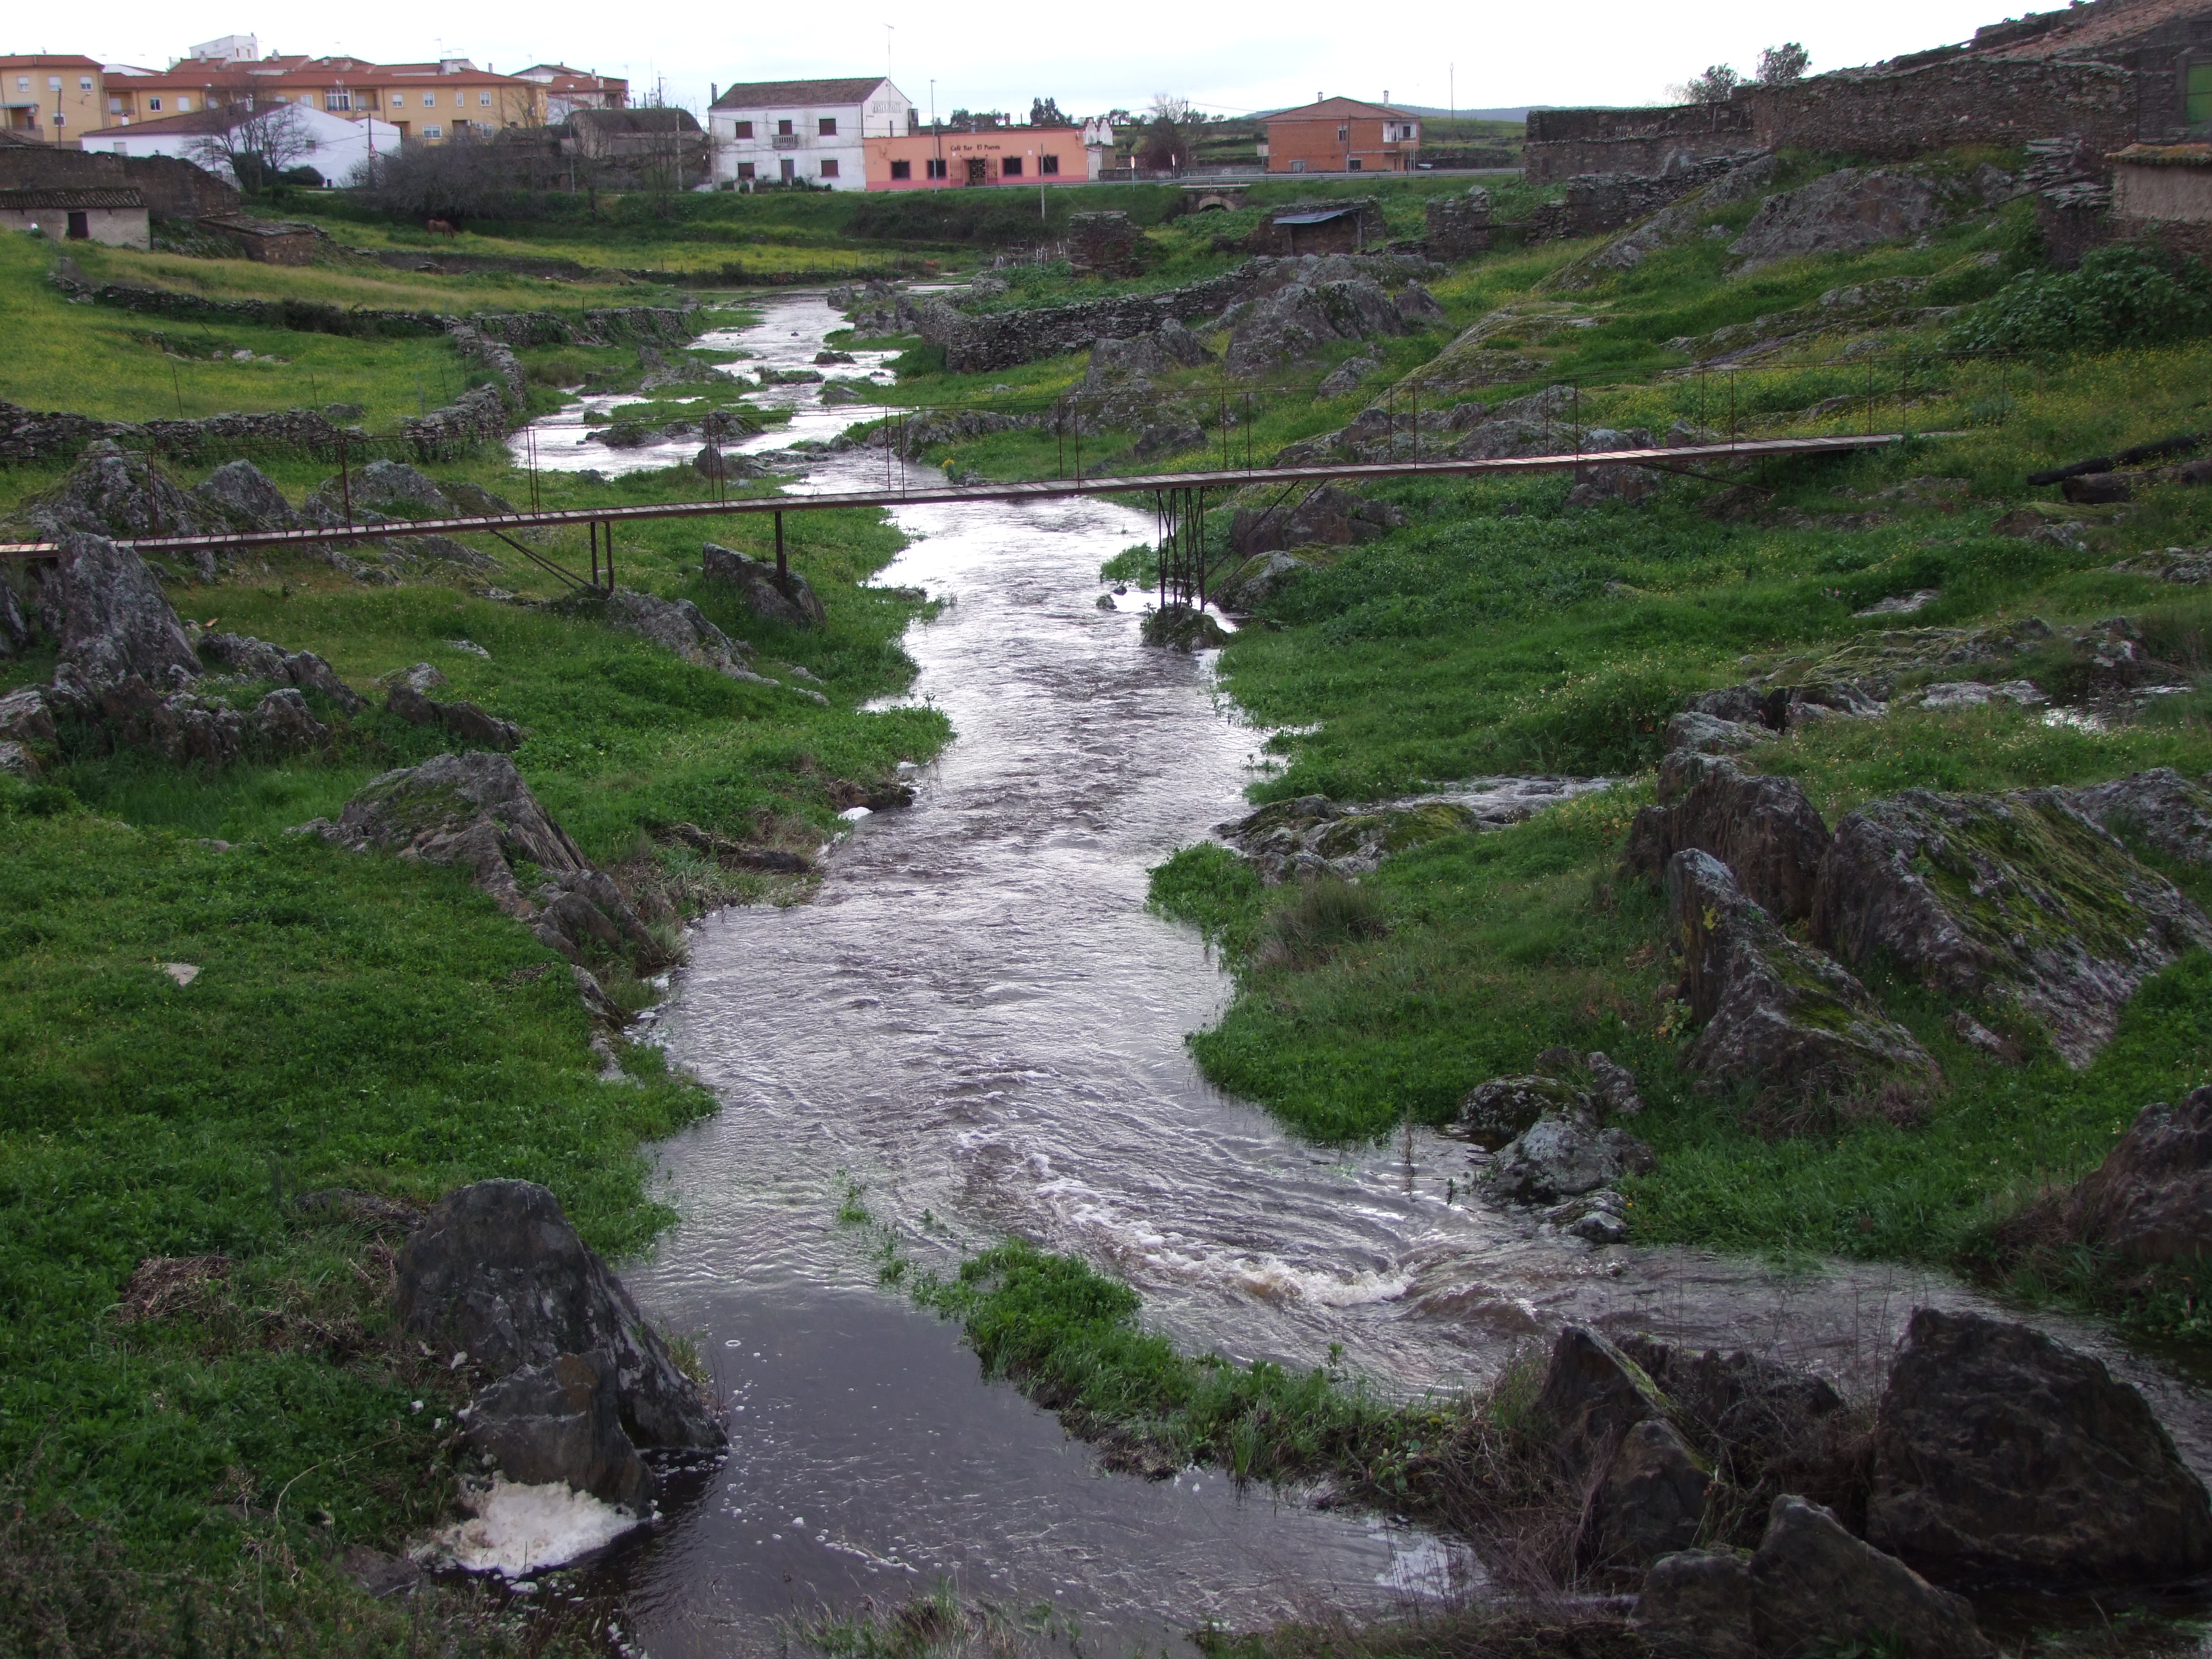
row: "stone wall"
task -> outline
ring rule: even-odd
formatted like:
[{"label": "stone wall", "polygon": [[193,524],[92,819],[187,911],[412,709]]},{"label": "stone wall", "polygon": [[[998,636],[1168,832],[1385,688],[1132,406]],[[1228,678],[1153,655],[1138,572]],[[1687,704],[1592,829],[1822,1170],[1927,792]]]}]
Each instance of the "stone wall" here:
[{"label": "stone wall", "polygon": [[1463,195],[1433,198],[1425,204],[1426,230],[1424,250],[1429,258],[1449,264],[1490,251],[1492,242],[1489,192],[1477,185]]},{"label": "stone wall", "polygon": [[1185,323],[1218,314],[1241,297],[1252,276],[1249,265],[1214,279],[1164,293],[1129,295],[1063,306],[975,314],[962,312],[940,297],[902,309],[924,340],[944,349],[949,370],[975,372],[1006,368],[1088,347],[1100,338],[1125,338],[1152,331],[1169,319]]},{"label": "stone wall", "polygon": [[[136,443],[179,458],[194,458],[213,451],[283,447],[337,455],[342,430],[319,412],[301,409],[259,414],[231,413],[196,420],[158,420],[140,424],[99,420],[65,412],[36,411],[0,401],[0,464],[17,464],[67,458],[102,437]],[[368,442],[356,432],[349,439],[359,453]]]},{"label": "stone wall", "polygon": [[1783,86],[1743,87],[1725,104],[1630,110],[1532,111],[1525,153],[1528,179],[1552,184],[1583,173],[1652,174],[1735,150],[1794,148],[1880,160],[1900,160],[1963,143],[2012,146],[2055,133],[2078,134],[2099,155],[2135,141],[2139,118],[2137,76],[2128,69],[2093,63],[1997,60],[1958,53],[1905,67],[1844,71]]},{"label": "stone wall", "polygon": [[237,211],[241,199],[235,187],[184,159],[162,156],[129,157],[104,153],[58,149],[47,144],[37,143],[0,148],[0,188],[137,188],[153,221],[186,220]]},{"label": "stone wall", "polygon": [[1119,211],[1073,214],[1068,222],[1066,245],[1072,270],[1125,276],[1135,274],[1138,268],[1136,228],[1127,214]]}]

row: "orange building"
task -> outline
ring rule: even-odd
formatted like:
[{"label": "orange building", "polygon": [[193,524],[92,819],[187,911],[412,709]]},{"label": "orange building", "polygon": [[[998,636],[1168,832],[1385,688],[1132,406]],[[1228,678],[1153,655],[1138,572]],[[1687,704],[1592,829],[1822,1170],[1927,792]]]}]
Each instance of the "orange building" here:
[{"label": "orange building", "polygon": [[1074,127],[1036,128],[1011,126],[988,131],[899,134],[864,137],[866,188],[869,191],[897,191],[979,185],[1019,185],[1087,183],[1096,179],[1106,152],[1103,145],[1085,143],[1092,129]]},{"label": "orange building", "polygon": [[1266,139],[1261,149],[1269,173],[1403,172],[1413,170],[1419,146],[1419,124],[1414,116],[1389,106],[1335,96],[1268,117],[1262,124]]},{"label": "orange building", "polygon": [[345,57],[320,58],[283,55],[252,59],[183,59],[167,70],[108,73],[104,79],[106,116],[102,125],[118,126],[240,103],[292,102],[356,119],[372,115],[398,128],[403,140],[433,143],[505,127],[543,125],[547,122],[550,88],[538,81],[480,70],[466,58],[386,65]]},{"label": "orange building", "polygon": [[82,135],[106,125],[100,115],[103,73],[100,62],[77,54],[0,56],[0,126],[21,137],[47,143],[71,143]]}]

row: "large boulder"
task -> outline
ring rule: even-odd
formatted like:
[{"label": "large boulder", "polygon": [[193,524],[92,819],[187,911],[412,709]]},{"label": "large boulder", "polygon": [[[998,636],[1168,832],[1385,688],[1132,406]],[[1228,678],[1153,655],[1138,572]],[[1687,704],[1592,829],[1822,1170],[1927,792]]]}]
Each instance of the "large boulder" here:
[{"label": "large boulder", "polygon": [[1334,485],[1325,484],[1291,507],[1279,504],[1264,509],[1237,508],[1231,518],[1229,545],[1242,557],[1307,545],[1346,546],[1378,538],[1407,523],[1404,511],[1388,502],[1369,501]]},{"label": "large boulder", "polygon": [[1624,1434],[1595,1496],[1577,1552],[1587,1564],[1608,1571],[1647,1567],[1662,1557],[1692,1547],[1705,1527],[1713,1486],[1712,1473],[1668,1421],[1649,1418],[1632,1425]]},{"label": "large boulder", "polygon": [[403,679],[387,689],[386,709],[410,724],[447,731],[462,742],[481,750],[510,751],[520,746],[527,734],[514,723],[493,715],[471,701],[441,702],[428,698]]},{"label": "large boulder", "polygon": [[2003,795],[1948,795],[1916,788],[1863,806],[1840,821],[1822,866],[1811,921],[1814,942],[1855,964],[1886,957],[1942,994],[1984,1002],[2042,1028],[2069,1066],[2085,1066],[2111,1038],[2121,1008],[2142,982],[2191,947],[2212,945],[2212,921],[2170,883],[2137,863],[2112,834],[2082,815],[2064,790],[2035,789]]},{"label": "large boulder", "polygon": [[1687,709],[1670,718],[1662,737],[1662,750],[1668,754],[1729,755],[1742,753],[1773,740],[1778,734],[1764,725],[1752,721],[1734,720],[1692,709]]},{"label": "large boulder", "polygon": [[1555,1337],[1543,1382],[1532,1412],[1552,1430],[1550,1443],[1565,1474],[1578,1484],[1607,1467],[1632,1428],[1643,1422],[1668,1420],[1668,1401],[1647,1374],[1616,1345],[1593,1328],[1571,1324]]},{"label": "large boulder", "polygon": [[810,629],[823,627],[827,617],[823,605],[804,577],[788,570],[781,576],[773,564],[710,543],[702,546],[702,573],[708,579],[730,583],[750,610],[764,621],[792,628]]},{"label": "large boulder", "polygon": [[2109,831],[2145,844],[2170,857],[2189,863],[2212,866],[2212,789],[2186,779],[2172,768],[2158,768],[2102,784],[2069,790],[2066,796],[2077,811]]},{"label": "large boulder", "polygon": [[1558,1115],[1592,1110],[1590,1098],[1567,1080],[1547,1075],[1530,1075],[1495,1078],[1476,1086],[1462,1098],[1455,1126],[1478,1145],[1488,1148],[1504,1147],[1548,1114]]},{"label": "large boulder", "polygon": [[1681,1349],[1641,1336],[1627,1338],[1618,1345],[1668,1399],[1674,1420],[1701,1452],[1711,1457],[1735,1485],[1747,1490],[1758,1485],[1774,1464],[1796,1462],[1825,1449],[1829,1429],[1843,1425],[1845,1402],[1831,1384],[1814,1374],[1790,1370],[1752,1352]]},{"label": "large boulder", "polygon": [[2129,1261],[2147,1263],[2170,1262],[2212,1254],[2212,1085],[2193,1090],[2179,1109],[2161,1102],[2147,1107],[2099,1167],[2080,1182],[2075,1196],[2076,1231]]},{"label": "large boulder", "polygon": [[1618,1127],[1600,1126],[1593,1115],[1577,1109],[1544,1115],[1503,1148],[1481,1170],[1477,1179],[1488,1193],[1500,1199],[1525,1203],[1550,1203],[1610,1187],[1628,1176],[1649,1171],[1655,1163],[1649,1146]]},{"label": "large boulder", "polygon": [[60,558],[40,593],[41,608],[55,619],[60,659],[58,677],[98,698],[134,681],[164,691],[187,684],[201,673],[198,658],[155,575],[135,552],[100,536],[72,530],[59,536]]},{"label": "large boulder", "polygon": [[1753,1633],[1761,1651],[1777,1656],[1802,1653],[1814,1647],[1881,1644],[1880,1650],[1903,1659],[1979,1659],[1996,1651],[1980,1633],[1971,1605],[1961,1596],[1934,1587],[1908,1565],[1850,1534],[1830,1511],[1800,1497],[1785,1495],[1774,1500],[1765,1536],[1748,1566]]},{"label": "large boulder", "polygon": [[1788,936],[1767,913],[1745,896],[1728,868],[1710,854],[1688,848],[1673,854],[1666,868],[1669,912],[1683,957],[1680,996],[1705,1024],[1687,1060],[1709,1085],[1746,1085],[1756,1091],[1759,1105],[1785,1127],[1794,1124],[1796,1109],[1829,1098],[1862,1102],[1896,1116],[1940,1080],[1935,1063],[1908,1031],[1887,1018],[1862,984],[1835,962]]},{"label": "large boulder", "polygon": [[240,459],[223,465],[190,492],[209,516],[220,518],[228,527],[240,531],[284,531],[302,527],[307,521],[290,503],[276,484],[249,461]]},{"label": "large boulder", "polygon": [[725,1443],[726,1434],[621,1282],[574,1231],[551,1192],[531,1182],[486,1181],[450,1192],[434,1206],[398,1253],[396,1314],[402,1331],[440,1355],[461,1352],[496,1377],[599,1352],[611,1360],[621,1424],[635,1444],[646,1447],[716,1447]]},{"label": "large boulder", "polygon": [[757,683],[767,683],[750,668],[751,647],[723,633],[689,600],[665,600],[653,595],[619,588],[605,599],[603,615],[609,625],[637,635],[687,660],[733,678]]},{"label": "large boulder", "polygon": [[43,691],[38,687],[21,687],[0,696],[0,739],[27,744],[47,744],[56,740],[57,730],[52,709]]},{"label": "large boulder", "polygon": [[28,517],[46,533],[57,538],[68,531],[122,539],[187,535],[221,525],[204,504],[173,483],[155,465],[105,438],[89,444],[58,489],[30,505]]},{"label": "large boulder", "polygon": [[1766,198],[1742,232],[1729,245],[1740,273],[1800,255],[1855,252],[1915,236],[1942,222],[1947,214],[1942,193],[1927,179],[1903,170],[1844,168],[1826,175],[1797,190]]},{"label": "large boulder", "polygon": [[1915,1310],[1877,1410],[1867,1536],[1942,1583],[2016,1583],[2040,1588],[2193,1578],[2212,1566],[2212,1504],[2139,1392],[2112,1377],[2103,1364],[2027,1327],[1971,1313]]},{"label": "large boulder", "polygon": [[267,680],[325,695],[346,714],[356,713],[366,706],[364,700],[341,679],[329,663],[312,652],[292,653],[252,637],[224,633],[204,635],[198,643],[198,655],[244,678]]},{"label": "large boulder", "polygon": [[315,720],[301,692],[286,686],[266,693],[247,720],[260,744],[270,750],[289,754],[321,747],[330,741],[330,729]]},{"label": "large boulder", "polygon": [[1363,276],[1313,284],[1290,283],[1243,307],[1233,326],[1226,356],[1228,372],[1243,378],[1259,377],[1310,355],[1321,345],[1335,339],[1363,339],[1379,335],[1405,335],[1407,321],[1378,284]]},{"label": "large boulder", "polygon": [[480,1390],[466,1410],[466,1435],[471,1449],[489,1458],[510,1482],[534,1486],[560,1483],[642,1516],[652,1500],[653,1479],[623,1427],[620,1382],[614,1355],[603,1348],[584,1353],[563,1353],[542,1364],[525,1365]]},{"label": "large boulder", "polygon": [[1711,854],[1726,866],[1746,896],[1776,919],[1791,922],[1809,915],[1820,866],[1832,838],[1826,825],[1797,780],[1750,774],[1723,760],[1710,760],[1694,766],[1672,765],[1661,770],[1660,805],[1640,810],[1632,824],[1624,862],[1632,872],[1660,881],[1674,853],[1692,848]]},{"label": "large boulder", "polygon": [[1102,338],[1093,343],[1081,389],[1086,394],[1104,394],[1132,379],[1145,379],[1181,368],[1195,367],[1212,360],[1212,356],[1194,333],[1170,318],[1152,331],[1126,339]]},{"label": "large boulder", "polygon": [[1657,1653],[1681,1659],[1767,1659],[1753,1635],[1750,1570],[1748,1558],[1731,1552],[1686,1549],[1657,1560],[1646,1575],[1632,1614],[1632,1626]]}]

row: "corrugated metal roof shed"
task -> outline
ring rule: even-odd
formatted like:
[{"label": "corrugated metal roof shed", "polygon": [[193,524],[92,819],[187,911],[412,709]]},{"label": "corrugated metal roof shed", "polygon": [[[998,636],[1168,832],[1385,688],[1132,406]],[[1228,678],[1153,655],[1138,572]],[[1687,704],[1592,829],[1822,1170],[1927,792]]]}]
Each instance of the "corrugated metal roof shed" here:
[{"label": "corrugated metal roof shed", "polygon": [[1346,206],[1274,216],[1271,222],[1274,225],[1306,225],[1323,223],[1358,211],[1355,207]]}]

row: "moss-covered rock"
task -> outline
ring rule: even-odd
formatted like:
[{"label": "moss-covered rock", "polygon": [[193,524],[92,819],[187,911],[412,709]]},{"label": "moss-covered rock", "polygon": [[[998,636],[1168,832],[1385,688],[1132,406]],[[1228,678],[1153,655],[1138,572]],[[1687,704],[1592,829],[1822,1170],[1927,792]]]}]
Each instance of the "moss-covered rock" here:
[{"label": "moss-covered rock", "polygon": [[2039,789],[2000,795],[1950,795],[1916,789],[1868,804],[1842,820],[1821,872],[1811,921],[1814,942],[1855,965],[1887,957],[1939,992],[1973,1000],[2042,1028],[2070,1066],[2085,1066],[2112,1036],[2120,1009],[2142,982],[2191,946],[2212,946],[2212,921],[2169,882],[2144,867],[2062,790]]}]

